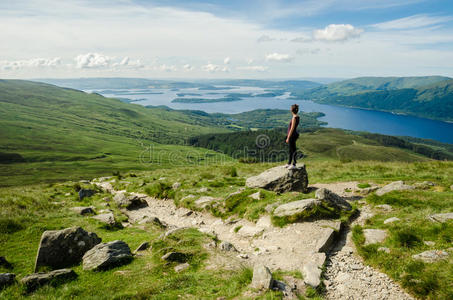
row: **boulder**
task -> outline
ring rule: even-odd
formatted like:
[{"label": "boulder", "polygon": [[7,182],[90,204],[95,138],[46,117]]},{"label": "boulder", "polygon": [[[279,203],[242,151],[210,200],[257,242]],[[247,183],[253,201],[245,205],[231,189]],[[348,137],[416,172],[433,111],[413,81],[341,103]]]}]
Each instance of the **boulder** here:
[{"label": "boulder", "polygon": [[428,219],[432,221],[443,223],[444,223],[450,220],[453,220],[453,212],[449,213],[443,213],[435,214],[428,216]]},{"label": "boulder", "polygon": [[428,189],[436,185],[433,182],[429,181],[424,181],[422,182],[418,182],[414,184],[414,187],[418,189]]},{"label": "boulder", "polygon": [[308,192],[308,175],[304,164],[299,164],[296,168],[292,169],[288,169],[283,166],[278,166],[267,170],[256,176],[251,177],[246,180],[246,186],[250,188],[261,188],[274,191],[280,193],[292,191],[304,192]]},{"label": "boulder", "polygon": [[315,199],[302,199],[304,200],[300,200],[287,203],[281,205],[277,207],[274,211],[274,216],[281,217],[291,216],[299,214],[305,212],[303,211],[309,210],[321,204],[321,200]]},{"label": "boulder", "polygon": [[144,197],[140,197],[136,195],[129,195],[123,192],[117,192],[113,199],[117,206],[121,208],[125,208],[129,210],[132,210],[140,208],[147,207],[148,205]]},{"label": "boulder", "polygon": [[1,273],[0,276],[0,290],[4,288],[15,283],[15,277],[16,275],[12,273]]},{"label": "boulder", "polygon": [[187,263],[184,263],[180,264],[174,267],[175,272],[177,272],[178,273],[183,271],[189,268],[191,266]]},{"label": "boulder", "polygon": [[182,263],[187,261],[187,255],[183,253],[179,252],[169,252],[167,253],[161,257],[162,260],[170,262],[180,262]]},{"label": "boulder", "polygon": [[102,241],[95,233],[87,232],[80,227],[66,228],[68,229],[47,231],[42,234],[40,243],[37,254],[35,265],[35,272],[42,266],[47,266],[55,269],[59,269],[73,265],[78,264],[86,252]]},{"label": "boulder", "polygon": [[105,192],[109,193],[113,193],[114,191],[114,189],[111,183],[109,182],[103,182],[95,184]]},{"label": "boulder", "polygon": [[115,218],[112,212],[108,212],[106,213],[100,214],[92,217],[92,218],[97,220],[109,226],[113,226],[117,223],[116,222]]},{"label": "boulder", "polygon": [[255,193],[254,193],[248,196],[251,198],[255,200],[260,200],[261,198],[261,192],[259,191]]},{"label": "boulder", "polygon": [[122,265],[131,261],[132,259],[132,254],[128,245],[124,241],[116,240],[111,242],[99,244],[94,247],[83,255],[83,270],[93,270],[97,271],[101,270],[105,270],[115,266]]},{"label": "boulder", "polygon": [[237,252],[237,250],[233,244],[229,242],[225,241],[222,241],[219,245],[220,250],[225,251]]},{"label": "boulder", "polygon": [[387,236],[387,232],[385,230],[377,229],[365,229],[364,228],[363,233],[365,237],[365,245],[373,244],[376,243],[380,243],[384,241]]},{"label": "boulder", "polygon": [[194,202],[195,206],[199,208],[204,208],[206,207],[217,200],[216,198],[208,196],[202,196]]},{"label": "boulder", "polygon": [[166,228],[168,226],[164,224],[160,221],[160,219],[154,216],[145,216],[146,217],[142,217],[144,218],[137,223],[142,224],[153,224],[157,226],[162,228]]},{"label": "boulder", "polygon": [[95,194],[95,191],[90,189],[80,189],[78,193],[79,199],[81,200],[87,197],[90,197]]},{"label": "boulder", "polygon": [[410,190],[414,189],[414,187],[409,185],[404,184],[404,182],[402,181],[396,181],[389,184],[388,184],[381,188],[376,191],[376,195],[381,196],[389,192],[394,191],[406,190]]},{"label": "boulder", "polygon": [[421,260],[427,263],[431,263],[436,262],[440,260],[444,260],[448,258],[449,254],[445,251],[439,250],[430,250],[417,254],[413,255],[412,258],[417,260]]},{"label": "boulder", "polygon": [[377,205],[376,208],[389,212],[393,210],[392,206],[387,204],[380,204],[382,205]]},{"label": "boulder", "polygon": [[390,218],[389,218],[383,221],[385,222],[382,223],[387,224],[395,222],[400,221],[400,219],[396,217],[392,217]]},{"label": "boulder", "polygon": [[252,288],[262,290],[268,290],[272,288],[273,284],[273,279],[272,274],[269,269],[265,266],[261,264],[258,264],[254,266],[253,272],[253,276],[251,286]]},{"label": "boulder", "polygon": [[136,252],[147,250],[150,246],[149,242],[144,242],[142,243],[138,246],[134,252],[134,253],[138,253]]},{"label": "boulder", "polygon": [[305,284],[306,284],[314,288],[316,288],[320,285],[321,281],[321,275],[322,271],[315,262],[309,262],[303,265],[303,269],[302,271]]},{"label": "boulder", "polygon": [[321,188],[317,190],[316,189],[315,197],[320,200],[323,201],[327,202],[329,205],[342,210],[348,210],[348,211],[352,209],[350,204],[345,200],[341,197],[333,192],[325,188]]},{"label": "boulder", "polygon": [[80,215],[90,214],[94,214],[95,213],[93,207],[72,207],[71,210],[72,210],[76,213]]},{"label": "boulder", "polygon": [[26,276],[22,278],[21,283],[25,285],[27,291],[30,292],[44,285],[49,284],[56,284],[65,281],[71,280],[76,278],[77,274],[73,270],[69,269],[60,269],[56,270],[46,273],[34,273]]}]

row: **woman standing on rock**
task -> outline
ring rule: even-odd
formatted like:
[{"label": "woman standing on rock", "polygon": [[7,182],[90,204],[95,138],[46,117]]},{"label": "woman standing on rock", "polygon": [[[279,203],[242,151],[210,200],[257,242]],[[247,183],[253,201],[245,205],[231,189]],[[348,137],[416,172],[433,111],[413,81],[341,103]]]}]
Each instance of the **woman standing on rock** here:
[{"label": "woman standing on rock", "polygon": [[299,134],[297,131],[297,126],[298,128],[300,118],[298,114],[299,107],[297,104],[293,104],[290,110],[292,114],[292,118],[289,124],[287,132],[286,141],[286,142],[289,146],[289,158],[288,163],[285,167],[290,169],[294,169],[296,166],[296,142],[299,136]]}]

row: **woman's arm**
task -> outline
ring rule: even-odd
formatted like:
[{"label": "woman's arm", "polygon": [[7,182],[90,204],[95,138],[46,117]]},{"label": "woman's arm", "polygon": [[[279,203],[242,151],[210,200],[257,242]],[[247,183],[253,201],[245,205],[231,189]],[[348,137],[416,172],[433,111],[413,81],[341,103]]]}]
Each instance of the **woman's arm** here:
[{"label": "woman's arm", "polygon": [[291,127],[286,140],[286,143],[289,143],[289,139],[292,135],[295,129],[295,118],[297,117],[293,117],[291,123]]}]

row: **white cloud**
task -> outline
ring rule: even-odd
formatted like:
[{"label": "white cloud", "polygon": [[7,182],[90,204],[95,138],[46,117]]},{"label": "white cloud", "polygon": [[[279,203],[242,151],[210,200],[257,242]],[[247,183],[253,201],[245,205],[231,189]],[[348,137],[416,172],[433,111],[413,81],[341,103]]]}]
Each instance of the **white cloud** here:
[{"label": "white cloud", "polygon": [[242,66],[235,68],[238,70],[248,71],[252,71],[263,72],[268,70],[268,67],[266,66],[257,65],[253,66]]},{"label": "white cloud", "polygon": [[334,42],[341,41],[345,41],[352,38],[358,38],[363,31],[363,29],[359,29],[349,24],[331,24],[323,29],[318,29],[313,32],[313,40],[324,41]]},{"label": "white cloud", "polygon": [[9,60],[0,61],[0,68],[3,70],[18,70],[26,68],[37,68],[56,67],[60,65],[61,65],[61,59],[60,57],[56,57],[54,58],[49,59],[43,58],[34,58],[26,60],[22,60],[8,61]]},{"label": "white cloud", "polygon": [[224,64],[227,65],[229,64],[231,60],[230,57],[226,57],[224,60]]},{"label": "white cloud", "polygon": [[411,16],[390,21],[375,24],[372,26],[379,29],[386,30],[395,29],[400,30],[424,27],[441,24],[453,20],[453,17],[449,16],[432,16],[425,14],[419,14]]},{"label": "white cloud", "polygon": [[264,35],[260,36],[257,40],[257,42],[268,42],[275,41],[276,39],[271,37],[267,35]]},{"label": "white cloud", "polygon": [[178,68],[175,66],[173,65],[169,65],[163,64],[158,66],[154,69],[166,72],[174,72],[178,71]]},{"label": "white cloud", "polygon": [[183,70],[187,72],[195,70],[194,69],[194,67],[193,66],[189,64],[185,64],[183,67]]},{"label": "white cloud", "polygon": [[144,66],[141,62],[140,60],[132,60],[127,56],[126,56],[118,63],[113,63],[113,65],[112,66],[116,68],[128,68],[137,69],[144,68]]},{"label": "white cloud", "polygon": [[294,57],[288,54],[272,53],[265,56],[267,61],[286,62],[290,62],[294,60]]},{"label": "white cloud", "polygon": [[88,54],[83,54],[79,55],[75,58],[76,64],[76,68],[80,69],[91,68],[105,68],[110,66],[110,62],[112,61],[112,58],[108,56],[97,53],[86,53]]},{"label": "white cloud", "polygon": [[247,60],[247,64],[251,65],[254,61],[254,59],[250,58],[248,59]]},{"label": "white cloud", "polygon": [[213,73],[218,72],[228,72],[231,70],[227,67],[224,67],[210,63],[209,63],[206,65],[202,66],[202,70],[206,71],[207,72]]},{"label": "white cloud", "polygon": [[296,37],[298,38],[294,38],[289,41],[299,43],[304,43],[311,42],[312,40],[311,38],[301,37]]},{"label": "white cloud", "polygon": [[296,54],[301,55],[306,55],[313,54],[311,55],[317,54],[321,52],[321,49],[319,48],[305,48],[301,49],[298,49],[296,52]]}]

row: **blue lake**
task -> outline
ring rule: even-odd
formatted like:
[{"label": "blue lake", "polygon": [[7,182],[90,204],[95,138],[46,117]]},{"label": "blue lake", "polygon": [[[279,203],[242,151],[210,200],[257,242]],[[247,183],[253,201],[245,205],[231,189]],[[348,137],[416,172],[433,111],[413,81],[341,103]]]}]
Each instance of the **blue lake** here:
[{"label": "blue lake", "polygon": [[289,109],[290,105],[296,103],[300,105],[300,109],[305,112],[321,112],[326,115],[319,119],[328,123],[327,127],[330,127],[400,136],[407,136],[431,139],[448,143],[453,143],[453,123],[444,122],[421,118],[376,111],[320,104],[305,100],[288,99],[289,93],[276,97],[244,97],[242,101],[205,103],[171,103],[173,99],[180,97],[177,93],[189,93],[198,95],[185,95],[184,98],[220,98],[230,93],[244,93],[259,94],[267,91],[263,88],[247,87],[231,87],[227,90],[203,91],[193,88],[175,90],[163,89],[131,90],[110,90],[105,93],[101,90],[93,90],[107,97],[125,98],[139,100],[133,103],[144,105],[165,105],[174,109],[201,110],[210,113],[214,112],[225,113],[238,113],[258,109]]}]

